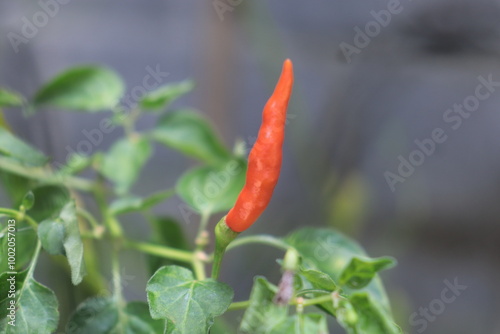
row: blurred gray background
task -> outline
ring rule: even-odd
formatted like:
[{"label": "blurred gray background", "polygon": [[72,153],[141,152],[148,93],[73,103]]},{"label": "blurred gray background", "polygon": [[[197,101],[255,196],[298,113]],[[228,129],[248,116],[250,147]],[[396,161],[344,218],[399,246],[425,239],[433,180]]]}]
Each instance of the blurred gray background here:
[{"label": "blurred gray background", "polygon": [[[219,14],[211,1],[117,1],[97,0],[57,2],[56,11],[23,42],[14,47],[8,33],[22,34],[28,19],[31,23],[49,1],[0,1],[0,84],[31,96],[42,83],[68,67],[80,64],[103,64],[119,72],[130,89],[141,84],[149,66],[170,73],[165,81],[196,80],[196,91],[176,102],[176,106],[194,106],[210,118],[230,148],[238,137],[249,143],[256,134],[260,123],[262,107],[273,86],[285,57],[294,61],[296,80],[287,131],[282,175],[269,209],[248,233],[271,233],[283,236],[299,225],[334,226],[359,240],[372,256],[393,255],[400,264],[383,275],[398,322],[408,334],[424,328],[411,322],[411,315],[440,298],[446,281],[457,281],[468,288],[430,321],[423,332],[445,334],[500,333],[500,291],[497,286],[500,279],[500,86],[493,86],[488,98],[481,101],[476,110],[460,117],[460,127],[453,129],[458,114],[446,112],[475,94],[481,76],[500,83],[500,6],[498,1],[297,1],[244,1]],[[16,133],[62,163],[70,148],[85,138],[82,131],[94,129],[107,114],[85,114],[46,110],[26,119],[18,112],[9,109],[5,114]],[[254,274],[262,274],[277,283],[280,269],[274,260],[282,254],[266,247],[243,247],[227,255],[221,278],[237,290],[235,301],[247,298]],[[154,158],[147,166],[133,192],[142,195],[173,186],[180,175],[195,163],[157,145]],[[399,155],[407,161],[418,147],[414,140],[425,141],[439,127],[446,136],[413,172],[391,190],[384,173],[398,173]],[[147,276],[143,259],[133,252],[125,254],[125,273],[131,277],[125,289],[129,299],[144,299]],[[55,289],[60,297],[72,289],[53,273],[58,269],[49,263],[39,271],[43,282]],[[130,215],[124,218],[127,233],[146,238],[150,233],[138,216]],[[156,213],[172,215],[183,221],[179,206],[179,198],[154,208]],[[96,150],[105,151],[121,133],[114,130]],[[147,129],[155,123],[155,116],[147,116],[139,123],[139,129]],[[183,222],[185,231],[192,236],[197,228],[194,222]],[[79,300],[67,300],[62,302],[71,310]],[[236,321],[239,313],[230,313],[228,320]],[[454,122],[444,120],[445,115],[456,117]],[[346,44],[352,52],[346,56]]]}]

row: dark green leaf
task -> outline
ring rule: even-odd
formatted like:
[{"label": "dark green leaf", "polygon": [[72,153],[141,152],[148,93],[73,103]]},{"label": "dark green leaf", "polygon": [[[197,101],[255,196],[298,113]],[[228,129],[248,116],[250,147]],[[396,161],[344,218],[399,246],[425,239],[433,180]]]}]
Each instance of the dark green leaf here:
[{"label": "dark green leaf", "polygon": [[64,249],[65,229],[63,223],[59,221],[55,220],[45,220],[39,224],[38,231],[37,229],[38,236],[43,248],[50,254],[55,255],[64,255],[65,250]]},{"label": "dark green leaf", "polygon": [[188,156],[193,157],[209,164],[218,164],[226,162],[230,158],[230,154],[224,146],[206,119],[199,114],[189,110],[181,110],[168,113],[161,118],[155,128],[151,133],[153,139]]},{"label": "dark green leaf", "polygon": [[25,210],[29,210],[33,207],[35,199],[32,191],[28,191],[30,192],[27,192],[22,201],[21,205],[24,209]]},{"label": "dark green leaf", "polygon": [[165,190],[167,191],[158,192],[149,196],[145,198],[142,198],[134,196],[129,196],[117,199],[110,204],[109,210],[112,215],[116,215],[128,213],[136,211],[141,211],[146,210],[158,204],[164,200],[172,196],[176,192],[172,190]]},{"label": "dark green leaf", "polygon": [[76,212],[76,209],[74,201],[70,201],[65,205],[60,214],[60,218],[64,227],[65,234],[64,237],[64,248],[71,270],[71,275],[72,283],[75,285],[79,284],[82,280],[85,274],[84,255],[83,245],[80,234]]},{"label": "dark green leaf", "polygon": [[176,266],[167,266],[161,268],[152,276],[147,285],[147,291],[150,313],[154,319],[169,319],[167,332],[174,334],[206,334],[212,325],[214,317],[221,315],[228,309],[233,297],[233,292],[231,288],[225,284],[211,279],[200,281],[194,279],[192,272],[187,269]]},{"label": "dark green leaf", "polygon": [[125,194],[134,183],[138,177],[142,168],[149,158],[151,154],[151,145],[145,138],[135,138],[133,139],[125,138],[114,143],[109,152],[104,156],[100,170],[104,176],[115,183],[117,193],[121,194]]},{"label": "dark green leaf", "polygon": [[176,99],[184,95],[192,90],[195,84],[191,81],[187,80],[177,83],[173,83],[162,86],[153,91],[148,93],[141,99],[139,104],[141,108],[148,110],[160,110],[164,109],[171,103]]},{"label": "dark green leaf", "polygon": [[0,107],[12,107],[21,106],[23,101],[22,96],[17,93],[8,90],[2,89],[0,87]]},{"label": "dark green leaf", "polygon": [[40,222],[48,218],[57,218],[63,208],[70,200],[70,195],[68,189],[62,186],[48,185],[33,188],[33,193],[36,200],[32,208],[26,212],[37,221]]},{"label": "dark green leaf", "polygon": [[[37,234],[26,222],[16,221],[16,264],[15,262],[16,270],[18,271],[22,270],[30,261],[35,250],[33,246],[36,244],[37,238]],[[8,247],[8,234],[6,233],[0,236],[0,245],[1,249],[0,254],[6,254]],[[7,265],[8,264],[5,257],[0,259],[0,272],[10,271]],[[6,220],[4,225],[7,225],[8,218],[1,218]]]},{"label": "dark green leaf", "polygon": [[254,284],[250,296],[250,304],[245,313],[240,326],[242,333],[254,334],[263,333],[270,333],[271,330],[286,320],[288,316],[288,310],[286,306],[279,306],[273,303],[273,299],[276,293],[277,288],[273,286],[263,277],[256,277],[254,280]]},{"label": "dark green leaf", "polygon": [[395,266],[396,262],[391,258],[386,257],[370,259],[371,258],[366,258],[354,257],[342,272],[339,283],[342,285],[346,285],[353,289],[359,289],[368,285],[378,272],[382,270],[391,268]]},{"label": "dark green leaf", "polygon": [[149,316],[147,305],[141,302],[133,302],[121,308],[112,298],[105,297],[90,298],[79,305],[66,326],[66,332],[69,334],[83,333],[104,334],[154,334],[163,332],[163,321],[154,320]]},{"label": "dark green leaf", "polygon": [[10,200],[11,207],[19,207],[22,203],[22,201],[27,192],[34,187],[35,181],[21,176],[0,170],[0,180],[7,195],[9,196]]},{"label": "dark green leaf", "polygon": [[[16,286],[16,293],[14,299],[8,298],[8,295],[2,292],[0,303],[0,332],[8,334],[49,334],[54,332],[57,327],[59,318],[58,307],[58,303],[54,292],[36,281],[25,273],[15,276]],[[15,327],[8,324],[11,318],[5,316],[11,300],[16,300]],[[8,289],[10,285],[4,285],[8,278],[13,275],[5,273],[0,276],[0,290]]]},{"label": "dark green leaf", "polygon": [[231,160],[224,164],[217,166],[207,166],[193,169],[184,174],[179,180],[176,187],[179,195],[191,208],[200,213],[211,214],[218,212],[229,210],[234,204],[245,182],[246,168],[246,164],[241,160]]},{"label": "dark green leaf", "polygon": [[124,92],[124,85],[120,77],[114,72],[106,68],[90,66],[83,66],[70,69],[60,74],[40,89],[34,99],[35,106],[48,105],[64,109],[88,111],[92,112],[110,109],[117,105]]},{"label": "dark green leaf", "polygon": [[13,135],[7,130],[4,128],[0,127],[0,154],[8,157],[16,161],[26,165],[35,166],[43,166],[47,162],[48,158],[46,157],[40,152]]}]

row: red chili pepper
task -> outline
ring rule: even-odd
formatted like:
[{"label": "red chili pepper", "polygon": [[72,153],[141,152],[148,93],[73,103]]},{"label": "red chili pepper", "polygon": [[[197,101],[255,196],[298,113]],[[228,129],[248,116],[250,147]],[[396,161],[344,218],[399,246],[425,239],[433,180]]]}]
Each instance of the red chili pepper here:
[{"label": "red chili pepper", "polygon": [[279,177],[282,160],[282,148],[286,119],[286,112],[293,85],[293,68],[291,60],[287,59],[284,63],[281,75],[273,93],[264,107],[262,124],[256,141],[249,155],[247,172],[245,185],[240,193],[234,206],[229,212],[225,219],[227,226],[235,232],[241,232],[247,229],[253,224],[266,208],[271,198]]}]

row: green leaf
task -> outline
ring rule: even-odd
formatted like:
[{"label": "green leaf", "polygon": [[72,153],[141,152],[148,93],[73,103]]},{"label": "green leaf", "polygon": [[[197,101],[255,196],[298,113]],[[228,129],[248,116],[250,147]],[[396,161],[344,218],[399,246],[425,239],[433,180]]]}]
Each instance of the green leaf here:
[{"label": "green leaf", "polygon": [[[37,241],[37,233],[25,222],[16,221],[16,264],[15,262],[16,271],[20,271],[30,262],[35,249],[34,249],[33,245],[35,245]],[[3,255],[7,253],[8,245],[8,234],[6,233],[0,236],[0,254],[2,254],[2,258],[0,260],[0,272],[10,271],[6,259]],[[5,221],[5,225],[7,225],[8,218],[4,217]]]},{"label": "green leaf", "polygon": [[218,164],[226,162],[230,158],[230,154],[224,146],[206,119],[196,112],[189,110],[180,110],[165,114],[159,121],[155,128],[150,134],[153,139],[188,156],[198,159],[209,164]]},{"label": "green leaf", "polygon": [[51,81],[43,86],[36,94],[34,101],[35,106],[49,105],[55,107],[63,109],[88,111],[92,112],[110,109],[114,108],[118,103],[124,92],[124,85],[120,77],[113,71],[107,68],[92,66],[83,66],[70,69],[60,74]]},{"label": "green leaf", "polygon": [[206,334],[212,326],[214,317],[221,315],[228,309],[233,297],[233,292],[231,288],[225,284],[211,279],[206,279],[202,281],[195,280],[191,271],[182,267],[174,266],[167,266],[161,268],[152,276],[147,285],[147,291],[150,313],[154,319],[167,319],[169,322],[167,328],[167,333],[178,334]]},{"label": "green leaf", "polygon": [[393,259],[388,257],[374,258],[375,259],[354,257],[343,271],[340,277],[340,285],[346,285],[353,289],[359,289],[364,287],[370,283],[370,282],[379,271],[391,268],[396,265],[396,261]]},{"label": "green leaf", "polygon": [[35,183],[33,180],[0,170],[0,180],[2,184],[3,189],[8,196],[10,200],[11,207],[19,207],[22,203],[23,198],[30,189],[32,189]]},{"label": "green leaf", "polygon": [[76,209],[74,201],[70,201],[65,205],[60,214],[60,218],[64,227],[65,234],[64,235],[64,243],[63,243],[65,251],[71,270],[71,275],[72,283],[75,285],[79,284],[82,280],[85,273],[84,254],[83,245],[80,234],[76,212]]},{"label": "green leaf", "polygon": [[307,314],[298,314],[291,316],[287,317],[284,321],[278,324],[269,331],[263,332],[254,332],[254,334],[322,334],[327,334],[329,333],[325,316],[322,314],[316,314],[311,313]]},{"label": "green leaf", "polygon": [[311,269],[301,270],[300,274],[311,283],[314,288],[327,291],[332,292],[337,289],[337,287],[333,279],[329,275],[317,270]]},{"label": "green leaf", "polygon": [[0,127],[0,154],[8,157],[20,163],[31,166],[43,166],[47,162],[48,158],[46,157],[40,152],[13,135],[9,131],[4,128]]},{"label": "green leaf", "polygon": [[23,99],[21,95],[15,92],[0,88],[0,107],[14,107],[21,106],[23,102]]},{"label": "green leaf", "polygon": [[356,327],[357,331],[348,332],[354,334],[398,334],[402,333],[401,329],[394,323],[390,314],[367,292],[358,292],[360,293],[355,293],[349,298],[358,315],[358,321]]},{"label": "green leaf", "polygon": [[24,208],[24,210],[28,210],[32,208],[35,200],[34,195],[32,191],[28,191],[23,198],[20,206]]},{"label": "green leaf", "polygon": [[277,288],[271,284],[264,277],[255,277],[253,287],[250,296],[250,304],[243,317],[240,327],[241,332],[250,334],[269,333],[287,319],[288,315],[288,311],[287,306],[279,306],[273,303],[273,299],[276,292]]},{"label": "green leaf", "polygon": [[[188,241],[181,226],[177,221],[170,217],[153,217],[150,220],[153,232],[152,235],[152,242],[156,244],[162,245],[182,250],[189,250],[190,246]],[[148,258],[149,269],[152,274],[158,270],[161,266],[170,265],[187,266],[184,262],[168,260],[163,257],[149,255]]]},{"label": "green leaf", "polygon": [[140,107],[147,110],[160,110],[164,109],[171,103],[176,99],[182,96],[191,91],[194,87],[194,83],[190,80],[186,80],[178,83],[171,83],[160,87],[153,91],[148,93],[144,96],[142,98],[139,103]]},{"label": "green leaf", "polygon": [[165,191],[155,193],[145,198],[135,197],[137,196],[130,196],[124,197],[117,199],[110,204],[109,210],[112,215],[116,215],[128,213],[136,211],[141,211],[146,210],[160,203],[173,195],[176,192],[170,189]]},{"label": "green leaf", "polygon": [[[303,264],[306,269],[312,269],[317,270],[326,274],[332,278],[334,282],[340,282],[340,278],[345,268],[351,263],[352,259],[357,257],[368,258],[363,249],[354,241],[348,238],[342,234],[332,229],[303,228],[290,234],[285,238],[285,242],[294,247],[300,254],[303,260]],[[342,290],[342,295],[349,300],[353,296],[359,293],[364,293],[368,296],[370,301],[376,301],[376,306],[382,311],[375,315],[382,318],[365,319],[364,321],[370,322],[393,323],[388,299],[385,290],[379,277],[376,274],[371,281],[364,287],[360,289],[353,289],[348,286],[344,286]],[[385,332],[371,332],[364,329],[367,326],[356,325],[355,329],[348,327],[347,323],[341,323],[346,329],[351,330],[349,333],[362,334],[382,333],[389,334],[399,333],[389,329]],[[332,315],[337,312],[330,303],[326,303],[319,306]],[[358,315],[362,312],[358,308],[360,304],[352,303]],[[360,324],[363,323],[360,319]]]},{"label": "green leaf", "polygon": [[64,247],[65,231],[64,225],[60,221],[52,220],[45,220],[39,224],[38,231],[37,229],[38,236],[43,248],[51,255],[64,255],[65,251]]},{"label": "green leaf", "polygon": [[[15,277],[17,291],[15,295],[15,299],[8,298],[7,292],[10,287],[7,280],[12,275],[5,273],[0,276],[0,285],[1,297],[5,299],[0,300],[0,332],[8,334],[49,334],[54,332],[57,328],[59,318],[58,307],[58,303],[54,292],[36,281],[24,273],[20,274]],[[11,300],[16,300],[15,327],[8,324],[11,318],[7,317],[8,313],[4,313],[10,305]]]},{"label": "green leaf", "polygon": [[176,187],[179,195],[191,208],[200,213],[211,214],[229,210],[234,204],[245,182],[246,170],[246,163],[242,160],[231,160],[222,165],[216,166],[206,166],[193,169],[184,174],[179,180]]},{"label": "green leaf", "polygon": [[67,334],[78,333],[109,334],[151,334],[162,333],[164,325],[162,321],[153,320],[149,314],[147,304],[142,302],[133,302],[128,304],[124,307],[119,306],[113,298],[103,297],[88,299],[78,306],[77,310],[72,315],[66,327]]},{"label": "green leaf", "polygon": [[117,193],[121,194],[125,194],[134,183],[138,177],[142,168],[149,158],[151,154],[151,144],[144,138],[136,138],[132,139],[124,138],[113,144],[113,145],[108,153],[104,156],[100,170],[104,176],[115,183]]},{"label": "green leaf", "polygon": [[33,206],[27,213],[38,222],[42,221],[49,218],[57,218],[63,208],[70,200],[70,194],[68,189],[62,186],[48,185],[33,188],[33,194],[36,200]]}]

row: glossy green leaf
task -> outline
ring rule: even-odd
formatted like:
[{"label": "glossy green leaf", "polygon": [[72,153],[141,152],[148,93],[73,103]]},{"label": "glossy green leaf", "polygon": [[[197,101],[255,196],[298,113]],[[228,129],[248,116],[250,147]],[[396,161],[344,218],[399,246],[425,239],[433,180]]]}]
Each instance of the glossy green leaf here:
[{"label": "glossy green leaf", "polygon": [[154,319],[165,319],[169,321],[167,328],[167,332],[174,334],[206,334],[209,330],[213,323],[213,319],[226,311],[232,300],[233,296],[233,292],[231,288],[225,284],[211,279],[206,279],[202,281],[195,280],[191,271],[185,268],[174,266],[167,266],[161,268],[152,276],[147,285],[147,291],[150,313]]},{"label": "glossy green leaf", "polygon": [[20,139],[11,134],[9,131],[4,128],[0,127],[0,155],[8,157],[20,163],[31,166],[43,166],[47,162],[48,158],[43,154]]},{"label": "glossy green leaf", "polygon": [[176,99],[182,96],[191,91],[194,87],[194,83],[189,80],[176,83],[172,83],[164,85],[150,92],[143,96],[139,103],[139,105],[142,109],[158,111],[164,109],[171,103]]},{"label": "glossy green leaf", "polygon": [[[5,273],[0,276],[0,332],[7,334],[49,334],[54,332],[57,328],[59,319],[58,304],[56,297],[53,291],[38,282],[24,272],[15,276],[16,291],[14,299],[10,298],[8,294],[11,285],[7,281],[12,275]],[[13,319],[9,317],[10,313],[7,309],[10,305],[11,299],[16,301],[15,326],[12,326],[7,323]]]},{"label": "glossy green leaf", "polygon": [[82,280],[85,273],[84,254],[83,245],[80,234],[76,212],[76,209],[74,201],[69,201],[64,207],[61,212],[59,217],[63,224],[65,233],[64,236],[64,243],[63,243],[67,259],[71,268],[71,275],[72,283],[75,285],[79,284]]},{"label": "glossy green leaf", "polygon": [[95,112],[114,108],[118,103],[124,92],[124,85],[120,77],[113,71],[107,68],[91,66],[83,66],[70,69],[60,74],[41,88],[37,93],[34,99],[35,106],[47,105],[63,109]]},{"label": "glossy green leaf", "polygon": [[104,156],[100,170],[105,177],[114,182],[118,194],[125,194],[135,182],[139,176],[142,168],[149,158],[151,154],[151,144],[144,138],[136,138],[134,139],[124,138],[113,144],[108,153]]},{"label": "glossy green leaf", "polygon": [[49,254],[54,255],[63,255],[65,252],[64,248],[65,230],[63,223],[57,220],[46,220],[40,223],[37,231],[39,239],[43,247]]},{"label": "glossy green leaf", "polygon": [[150,334],[163,333],[164,322],[152,319],[149,314],[147,304],[142,302],[133,302],[126,305],[125,307],[118,305],[114,299],[106,297],[99,297],[88,299],[80,304],[71,317],[66,327],[67,334],[78,333],[109,334]]},{"label": "glossy green leaf", "polygon": [[119,198],[114,201],[110,204],[109,210],[112,215],[116,215],[128,213],[137,211],[141,211],[146,210],[158,204],[175,194],[175,191],[171,190],[165,190],[167,191],[158,192],[149,196],[145,198],[134,196],[130,196]]},{"label": "glossy green leaf", "polygon": [[30,216],[39,222],[49,218],[57,218],[63,208],[70,200],[70,194],[68,189],[62,186],[50,185],[45,185],[33,189],[33,193],[36,200],[31,209],[27,211]]},{"label": "glossy green leaf", "polygon": [[375,258],[373,259],[369,258],[353,257],[340,276],[339,284],[348,286],[353,289],[359,289],[364,287],[370,283],[370,282],[379,271],[391,268],[396,265],[396,261],[394,259],[387,257]]},{"label": "glossy green leaf", "polygon": [[180,110],[165,114],[159,121],[155,128],[151,133],[151,137],[155,140],[186,155],[200,160],[209,164],[217,164],[224,163],[230,158],[230,154],[224,146],[206,119],[196,112],[189,110]]},{"label": "glossy green leaf", "polygon": [[277,288],[271,284],[263,277],[255,277],[253,287],[250,296],[250,304],[243,317],[240,327],[241,332],[247,334],[270,333],[272,329],[281,324],[288,318],[288,308],[285,306],[279,306],[273,303],[273,299],[276,293]]},{"label": "glossy green leaf", "polygon": [[241,160],[231,160],[224,164],[217,166],[208,166],[196,168],[185,173],[179,180],[176,187],[179,195],[191,208],[200,213],[210,214],[229,210],[234,204],[238,195],[245,183],[246,169],[246,164]]},{"label": "glossy green leaf", "polygon": [[0,88],[0,107],[12,107],[21,106],[23,102],[23,99],[21,95],[15,92],[9,90],[3,89]]}]

